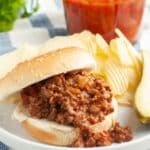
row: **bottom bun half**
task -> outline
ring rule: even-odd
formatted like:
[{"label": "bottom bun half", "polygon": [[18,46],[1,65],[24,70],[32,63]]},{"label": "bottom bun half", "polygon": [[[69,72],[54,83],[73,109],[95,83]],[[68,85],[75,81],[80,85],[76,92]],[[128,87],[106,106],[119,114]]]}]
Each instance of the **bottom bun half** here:
[{"label": "bottom bun half", "polygon": [[[52,121],[49,121],[45,119],[37,119],[29,116],[29,115],[20,103],[18,105],[13,114],[13,118],[17,120],[22,123],[25,128],[29,133],[31,136],[37,139],[42,142],[50,144],[64,146],[68,146],[72,144],[78,137],[80,133],[79,129],[77,128],[72,127],[64,125],[61,125]],[[92,126],[91,127],[94,132],[99,132],[104,130],[108,130],[111,128],[112,128],[116,121],[118,110],[118,105],[115,99],[114,100],[113,98],[112,103],[114,110],[114,112],[106,116],[104,120],[103,121]]]}]

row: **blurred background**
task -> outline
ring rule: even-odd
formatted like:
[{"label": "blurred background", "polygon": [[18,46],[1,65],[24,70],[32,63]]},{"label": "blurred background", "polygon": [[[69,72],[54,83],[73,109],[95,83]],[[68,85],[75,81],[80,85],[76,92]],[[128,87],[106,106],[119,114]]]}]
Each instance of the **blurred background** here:
[{"label": "blurred background", "polygon": [[[121,29],[131,42],[133,42],[140,50],[140,46],[141,40],[146,45],[150,47],[148,43],[150,38],[150,1],[140,0],[122,0],[121,4],[119,0],[86,0],[46,0],[0,0],[0,53],[1,55],[13,50],[14,50],[24,43],[30,43],[28,44],[38,45],[57,35],[65,35],[75,33],[87,29],[95,33],[97,32],[102,34],[105,38],[108,41],[115,36],[112,30],[117,27],[121,28]],[[1,143],[0,144],[0,150],[5,150],[9,148]],[[65,7],[63,7],[63,1]]]},{"label": "blurred background", "polygon": [[[95,33],[99,33],[103,35],[107,41],[108,41],[115,36],[113,30],[117,27],[121,29],[129,39],[133,43],[137,42],[144,34],[150,32],[150,1],[140,0],[125,0],[127,1],[122,0],[122,3],[118,3],[121,1],[115,0],[86,0],[88,1],[82,0],[32,0],[0,0],[0,54],[7,52],[15,48],[24,43],[39,44],[45,41],[50,37],[57,35],[63,35],[75,33],[87,29]],[[65,8],[65,12],[64,14],[63,7],[63,1]],[[66,22],[64,21],[66,17]]]}]

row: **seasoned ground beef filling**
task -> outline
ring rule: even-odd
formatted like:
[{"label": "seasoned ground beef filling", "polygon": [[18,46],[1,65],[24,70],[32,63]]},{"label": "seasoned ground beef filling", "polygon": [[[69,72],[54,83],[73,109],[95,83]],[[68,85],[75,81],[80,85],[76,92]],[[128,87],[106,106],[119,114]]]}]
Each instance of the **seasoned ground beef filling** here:
[{"label": "seasoned ground beef filling", "polygon": [[51,78],[29,87],[23,90],[21,93],[23,101],[23,104],[27,106],[28,110],[32,116],[39,118],[46,118],[49,120],[53,120],[61,124],[71,125],[76,127],[83,126],[88,126],[99,122],[103,120],[105,116],[114,111],[111,105],[112,100],[112,94],[110,89],[108,85],[103,82],[101,78],[97,79],[94,76],[83,71],[75,71],[70,73],[58,75]]},{"label": "seasoned ground beef filling", "polygon": [[[26,88],[22,90],[21,94],[22,98],[22,102],[32,116],[39,118],[39,119],[44,118],[61,124],[74,126],[75,127],[80,128],[80,136],[77,141],[73,142],[73,146],[89,146],[104,145],[108,145],[114,141],[117,142],[127,141],[130,139],[124,138],[123,140],[117,135],[120,139],[114,140],[116,138],[115,134],[116,132],[109,131],[102,133],[102,132],[95,135],[90,129],[90,125],[95,124],[104,120],[105,116],[113,112],[112,104],[112,95],[111,91],[109,87],[101,78],[97,78],[93,75],[87,72],[88,71],[75,71],[68,73],[55,76]],[[127,130],[129,134],[129,132],[131,131]]]}]

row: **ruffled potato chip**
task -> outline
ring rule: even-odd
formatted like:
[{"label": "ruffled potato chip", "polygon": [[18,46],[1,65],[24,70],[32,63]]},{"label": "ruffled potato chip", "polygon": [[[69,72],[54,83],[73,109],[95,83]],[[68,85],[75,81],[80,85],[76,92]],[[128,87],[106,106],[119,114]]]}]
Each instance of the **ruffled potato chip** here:
[{"label": "ruffled potato chip", "polygon": [[[136,57],[135,56],[133,52],[131,52],[133,51],[128,48],[130,47],[127,47],[128,51],[129,51],[129,55],[130,55],[134,63],[134,67],[136,72],[137,77],[140,79],[142,75],[142,61],[141,61]],[[140,54],[139,53],[139,55],[140,55]]]},{"label": "ruffled potato chip", "polygon": [[81,33],[77,33],[73,35],[75,38],[79,39],[80,42],[84,45],[85,45],[86,50],[88,50],[95,56],[97,52],[97,48],[96,37],[95,35],[88,31],[84,31]]},{"label": "ruffled potato chip", "polygon": [[120,104],[131,105],[133,104],[134,96],[136,89],[140,81],[136,73],[136,71],[134,67],[126,67],[121,65],[113,58],[109,58],[106,63],[105,66],[104,73],[106,81],[107,81],[111,88],[114,96],[117,96],[118,99],[117,99]]},{"label": "ruffled potato chip", "polygon": [[100,34],[96,34],[96,40],[98,48],[97,49],[97,55],[101,55],[108,56],[109,54],[109,45],[108,44]]},{"label": "ruffled potato chip", "polygon": [[121,40],[122,38],[122,42],[123,41],[130,56],[131,57],[134,64],[134,66],[136,70],[137,75],[140,79],[141,78],[142,66],[142,58],[140,53],[136,51],[134,47],[132,45],[128,40],[119,29],[116,29],[115,31],[117,35],[118,35]]},{"label": "ruffled potato chip", "polygon": [[120,95],[124,94],[124,92],[128,89],[129,79],[125,73],[126,73],[126,70],[119,64],[114,60],[112,59],[108,59],[108,60],[105,64],[105,68],[104,73],[106,80],[110,86],[112,90],[114,95]]},{"label": "ruffled potato chip", "polygon": [[104,66],[106,59],[107,58],[103,57],[103,55],[101,56],[95,56],[96,63],[96,67],[94,71],[95,72],[98,74],[103,75],[104,70]]},{"label": "ruffled potato chip", "polygon": [[135,93],[128,91],[127,90],[124,94],[120,95],[115,95],[116,100],[120,103],[119,104],[130,106],[133,106],[134,101],[134,97]]},{"label": "ruffled potato chip", "polygon": [[142,58],[139,52],[137,52],[137,51],[132,45],[122,32],[117,28],[116,27],[115,32],[118,36],[119,38],[123,40],[126,44],[126,45],[133,54],[141,64],[142,61]]},{"label": "ruffled potato chip", "polygon": [[133,92],[135,92],[138,85],[140,81],[140,79],[137,75],[136,70],[133,68],[126,68],[125,75],[126,73],[126,77],[127,75],[129,79],[128,91]]},{"label": "ruffled potato chip", "polygon": [[123,40],[119,38],[117,38],[112,40],[111,39],[110,46],[110,50],[116,57],[118,61],[118,63],[119,63],[124,66],[134,66],[133,60],[132,60],[131,56],[130,56],[126,46]]}]

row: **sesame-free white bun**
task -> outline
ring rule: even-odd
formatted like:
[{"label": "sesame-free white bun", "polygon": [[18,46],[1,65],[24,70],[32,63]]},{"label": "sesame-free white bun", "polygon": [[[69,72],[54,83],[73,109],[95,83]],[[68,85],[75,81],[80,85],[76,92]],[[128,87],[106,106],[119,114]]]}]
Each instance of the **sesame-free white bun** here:
[{"label": "sesame-free white bun", "polygon": [[36,57],[29,60],[26,59],[25,61],[21,62],[17,59],[13,59],[13,56],[9,58],[12,58],[9,63],[11,63],[11,61],[17,61],[15,67],[11,70],[9,70],[7,74],[2,78],[0,78],[0,87],[1,95],[0,100],[3,100],[10,95],[28,86],[38,82],[45,79],[61,73],[65,73],[71,71],[81,69],[91,69],[95,67],[95,61],[92,55],[86,50],[79,48],[72,47],[68,48],[65,48],[53,51],[50,52]]},{"label": "sesame-free white bun", "polygon": [[[52,121],[49,121],[45,119],[37,119],[29,116],[29,114],[27,113],[25,108],[20,104],[19,103],[16,109],[13,114],[13,118],[21,122],[31,136],[37,139],[42,142],[55,145],[68,146],[72,144],[78,137],[79,133],[79,129],[73,127],[62,125],[59,124]],[[115,99],[113,97],[112,104],[114,110],[115,111],[108,115],[107,115],[103,121],[92,126],[91,127],[94,132],[99,132],[101,131],[110,129],[114,124],[116,120],[118,111],[118,105]]]}]

